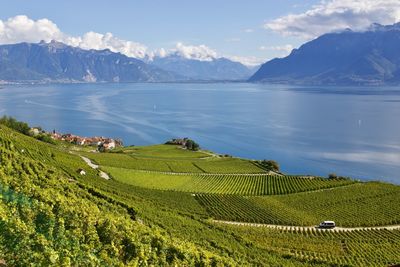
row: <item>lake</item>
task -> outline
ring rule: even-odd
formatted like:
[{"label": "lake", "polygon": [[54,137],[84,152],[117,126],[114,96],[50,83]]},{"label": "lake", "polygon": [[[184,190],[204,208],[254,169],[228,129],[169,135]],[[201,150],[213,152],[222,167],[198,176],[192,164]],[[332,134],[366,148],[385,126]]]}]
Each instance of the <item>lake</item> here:
[{"label": "lake", "polygon": [[178,84],[127,84],[85,84],[4,86],[0,91],[0,115],[11,115],[32,125],[39,125],[49,131],[53,130],[85,136],[102,136],[122,138],[125,145],[144,145],[160,143],[176,137],[190,137],[199,143],[202,148],[212,150],[219,153],[254,159],[273,159],[279,162],[283,171],[292,174],[328,175],[330,173],[364,179],[382,180],[400,183],[400,87],[362,87],[358,88],[328,87],[300,87],[277,85],[234,83]]}]

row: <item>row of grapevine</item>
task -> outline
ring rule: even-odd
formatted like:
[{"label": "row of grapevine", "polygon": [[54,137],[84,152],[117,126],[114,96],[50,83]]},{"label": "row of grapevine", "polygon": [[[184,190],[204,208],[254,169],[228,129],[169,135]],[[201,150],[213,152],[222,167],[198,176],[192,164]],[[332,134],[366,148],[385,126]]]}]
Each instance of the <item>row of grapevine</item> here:
[{"label": "row of grapevine", "polygon": [[255,243],[277,253],[282,254],[302,260],[312,261],[327,264],[350,266],[389,266],[400,262],[400,241],[400,231],[383,229],[379,230],[359,230],[350,232],[346,231],[322,231],[314,229],[308,229],[307,231],[293,230],[279,230],[264,228],[259,228],[240,226],[227,226],[225,227],[232,230],[237,234],[242,234],[246,236],[250,242]]},{"label": "row of grapevine", "polygon": [[236,173],[240,174],[251,173],[265,173],[265,171],[254,164],[251,161],[239,159],[221,159],[217,158],[209,159],[176,159],[144,158],[122,153],[96,153],[80,152],[85,156],[96,162],[102,166],[124,168],[138,170],[143,170],[163,172],[182,173]]},{"label": "row of grapevine", "polygon": [[[301,194],[292,195],[247,197],[236,195],[210,194],[196,194],[196,198],[205,208],[214,219],[230,221],[287,225],[315,225],[324,220],[334,220],[338,225],[346,227],[374,226],[391,225],[400,224],[400,206],[392,203],[400,203],[400,190],[398,187],[385,184],[380,184],[369,183],[365,184],[356,184],[343,188],[339,188],[323,192],[312,192]],[[354,192],[353,200],[345,195],[350,192]],[[357,193],[358,189],[365,193],[362,199]],[[316,194],[322,196],[317,199],[311,200],[311,197]],[[295,204],[290,199],[295,199],[299,202]],[[383,189],[386,189],[386,193],[378,192]],[[339,191],[339,194],[334,195],[333,191]],[[345,201],[339,201],[342,196]]]},{"label": "row of grapevine", "polygon": [[103,169],[111,174],[116,180],[130,184],[155,189],[181,191],[195,193],[212,193],[225,194],[250,195],[254,196],[261,195],[271,195],[288,194],[329,188],[347,185],[355,182],[348,180],[332,180],[321,178],[308,178],[293,176],[285,176],[258,174],[183,174],[178,175],[166,173],[146,172],[122,168],[108,167],[103,167]]}]

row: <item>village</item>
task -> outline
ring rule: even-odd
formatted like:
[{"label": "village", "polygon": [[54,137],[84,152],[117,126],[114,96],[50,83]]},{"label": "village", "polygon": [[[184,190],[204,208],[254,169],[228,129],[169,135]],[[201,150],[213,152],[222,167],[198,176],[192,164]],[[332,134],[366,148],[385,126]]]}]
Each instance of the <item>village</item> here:
[{"label": "village", "polygon": [[105,137],[83,137],[75,135],[69,133],[65,134],[61,134],[54,131],[51,133],[51,137],[55,140],[65,141],[71,143],[78,145],[85,146],[95,146],[100,151],[105,151],[114,149],[114,148],[123,146],[122,140]]},{"label": "village", "polygon": [[76,135],[70,133],[62,134],[64,133],[59,133],[54,130],[51,132],[44,132],[41,128],[31,128],[32,136],[38,135],[44,133],[50,136],[54,140],[63,141],[82,146],[91,146],[96,147],[98,151],[102,152],[111,150],[117,147],[122,147],[123,143],[121,139],[117,139],[106,137],[101,136],[89,137],[84,137]]}]

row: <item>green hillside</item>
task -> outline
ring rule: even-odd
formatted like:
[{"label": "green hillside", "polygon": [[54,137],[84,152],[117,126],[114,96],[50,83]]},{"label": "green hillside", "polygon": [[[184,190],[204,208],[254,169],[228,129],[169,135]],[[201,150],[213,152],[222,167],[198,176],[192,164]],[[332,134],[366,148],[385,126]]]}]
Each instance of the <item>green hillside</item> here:
[{"label": "green hillside", "polygon": [[[325,219],[335,219],[340,226],[369,226],[395,224],[399,223],[399,187],[382,183],[364,183],[348,180],[290,176],[269,173],[254,162],[241,159],[221,157],[212,153],[187,151],[174,146],[129,147],[110,153],[89,153],[80,148],[61,143],[54,145],[45,143],[0,125],[0,260],[10,266],[266,266],[385,266],[400,262],[400,230],[371,229],[327,231],[314,229],[283,228],[277,229],[219,223],[213,220],[299,225],[314,225]],[[107,180],[99,177],[99,171],[88,166],[78,155],[87,156],[100,165],[100,169],[109,173],[113,179]],[[77,172],[82,170],[86,171],[84,175]]]}]

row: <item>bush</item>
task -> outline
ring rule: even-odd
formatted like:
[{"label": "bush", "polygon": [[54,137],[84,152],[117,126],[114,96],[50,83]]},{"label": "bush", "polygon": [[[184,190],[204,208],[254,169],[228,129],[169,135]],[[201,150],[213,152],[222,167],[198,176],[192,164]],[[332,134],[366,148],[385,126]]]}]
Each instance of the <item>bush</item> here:
[{"label": "bush", "polygon": [[2,124],[23,134],[28,135],[29,135],[30,131],[30,128],[28,124],[24,122],[17,121],[15,118],[6,116],[4,116],[0,118],[0,124]]},{"label": "bush", "polygon": [[53,138],[52,139],[50,135],[46,134],[40,134],[36,136],[33,137],[41,141],[52,144],[56,144],[55,140]]}]

